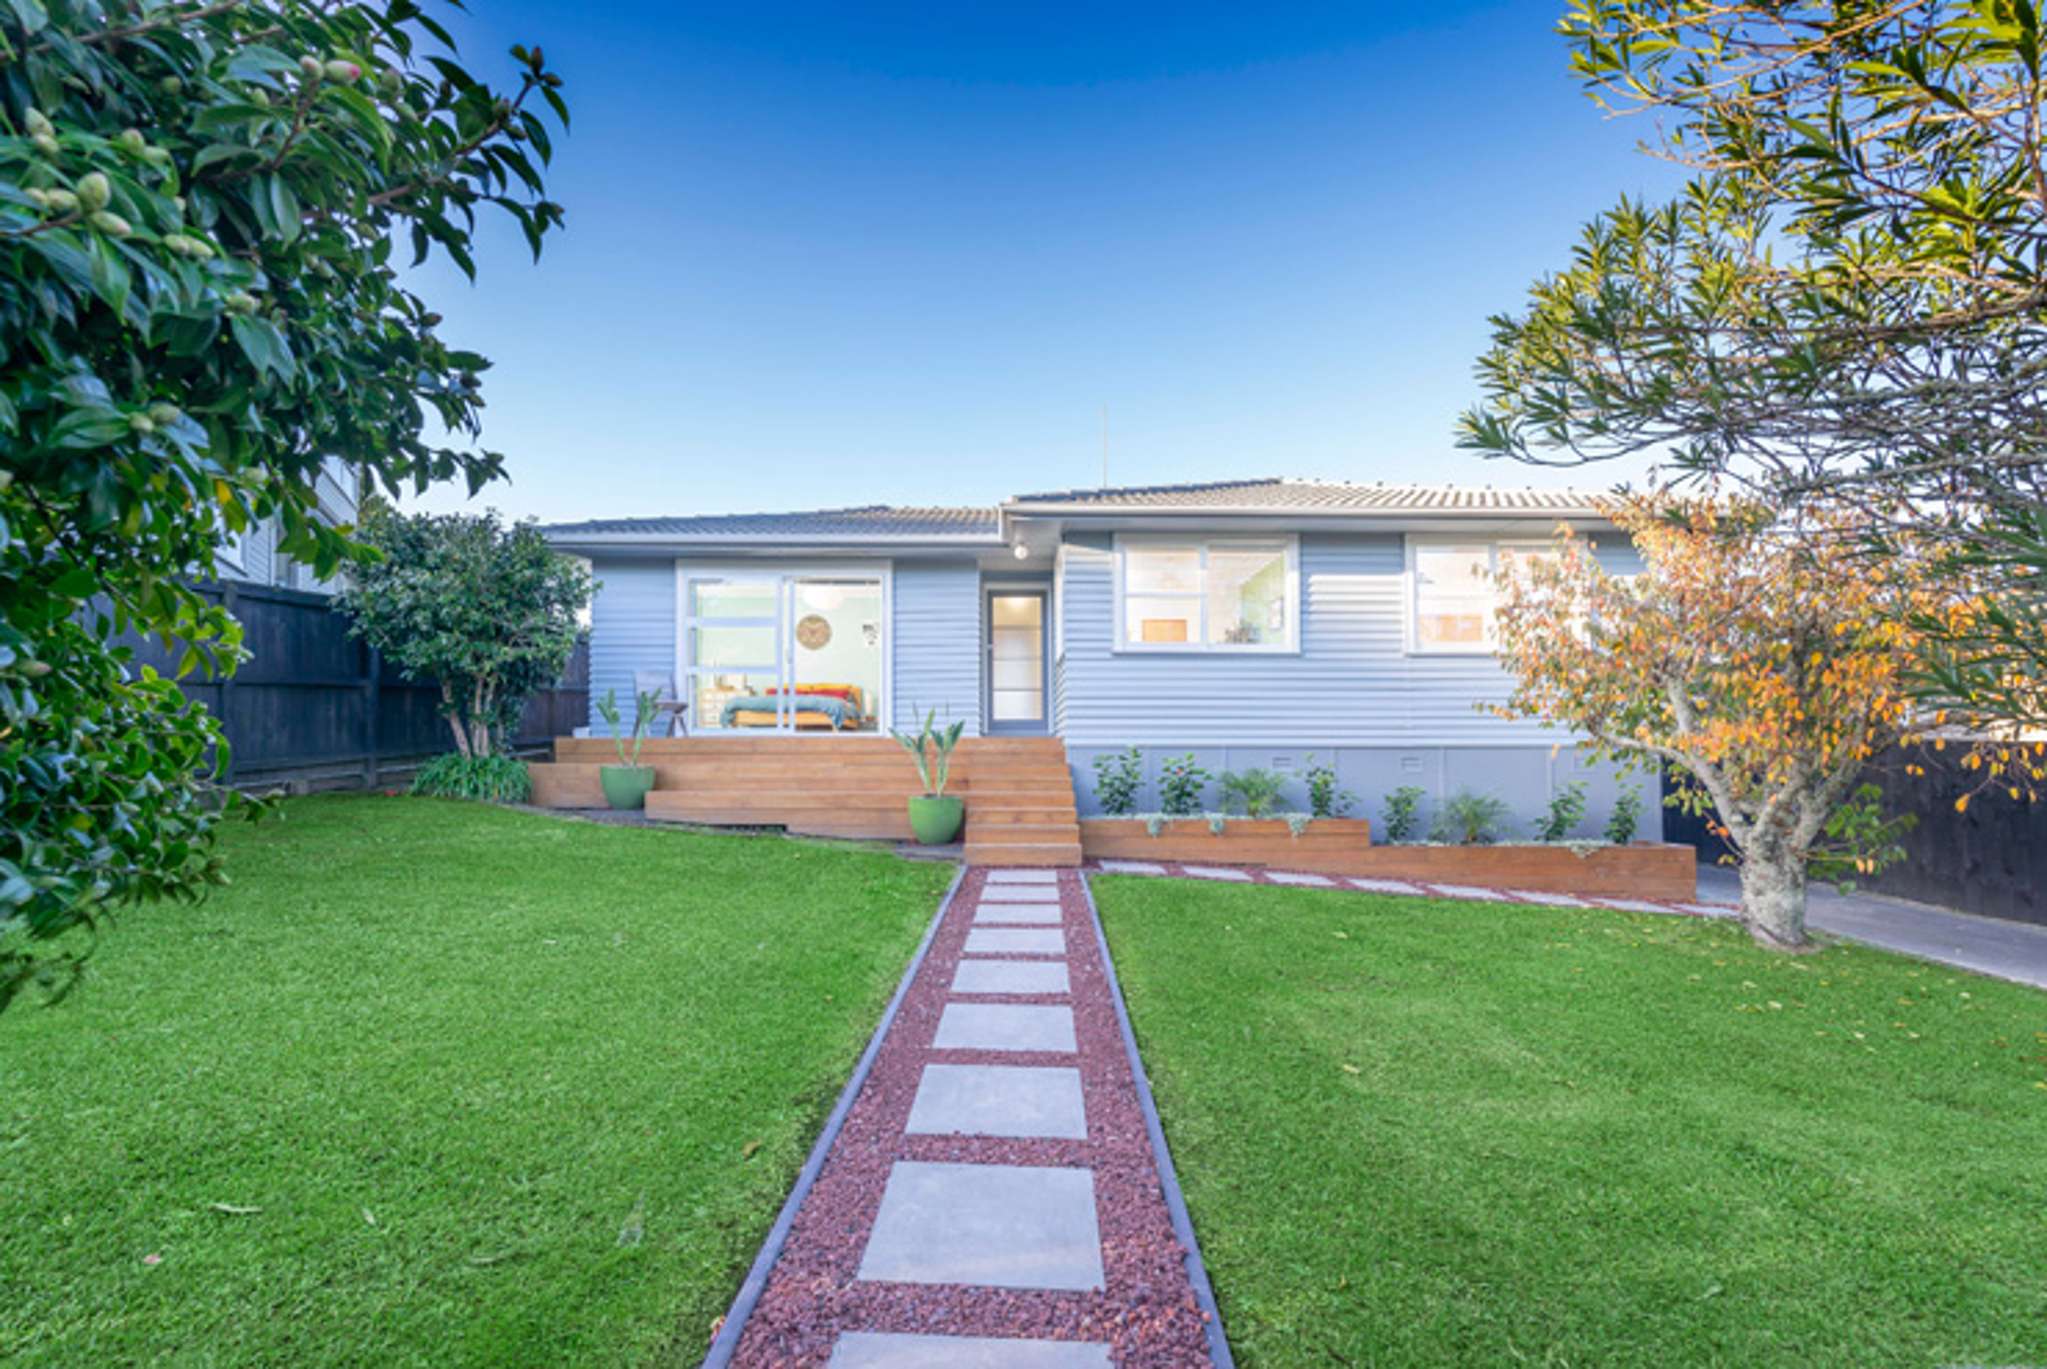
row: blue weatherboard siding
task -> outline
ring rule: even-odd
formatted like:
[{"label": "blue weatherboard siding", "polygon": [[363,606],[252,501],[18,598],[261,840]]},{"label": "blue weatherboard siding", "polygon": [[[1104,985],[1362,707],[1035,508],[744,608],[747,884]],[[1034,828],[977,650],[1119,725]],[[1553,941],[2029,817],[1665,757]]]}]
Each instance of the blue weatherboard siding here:
[{"label": "blue weatherboard siding", "polygon": [[[1059,730],[1071,746],[1161,745],[1180,746],[1498,746],[1555,744],[1559,735],[1532,722],[1509,722],[1480,712],[1478,705],[1507,697],[1508,676],[1491,657],[1408,655],[1405,644],[1405,548],[1401,534],[1306,534],[1299,539],[1303,607],[1301,650],[1296,654],[1167,653],[1115,652],[1112,540],[1106,533],[1070,537],[1064,552],[1065,655],[1060,669]],[[1602,560],[1626,568],[1632,552],[1601,548]]]},{"label": "blue weatherboard siding", "polygon": [[979,570],[972,561],[948,562],[897,561],[893,570],[894,698],[892,710],[897,728],[912,728],[920,722],[926,712],[936,709],[940,723],[963,719],[969,736],[980,732],[981,586]]},{"label": "blue weatherboard siding", "polygon": [[[1509,676],[1490,657],[1410,655],[1405,651],[1406,557],[1404,536],[1392,534],[1304,534],[1300,540],[1303,627],[1299,654],[1250,655],[1114,652],[1112,537],[1106,534],[1073,536],[1064,548],[1063,610],[1066,651],[1057,665],[1058,730],[1066,740],[1082,813],[1094,813],[1092,760],[1101,753],[1136,744],[1145,752],[1141,808],[1157,807],[1156,781],[1161,760],[1190,752],[1214,777],[1229,769],[1274,768],[1289,774],[1284,805],[1306,809],[1305,769],[1316,762],[1332,765],[1356,799],[1350,814],[1380,821],[1386,794],[1406,784],[1423,789],[1423,822],[1431,821],[1442,799],[1466,789],[1504,798],[1514,812],[1505,835],[1525,835],[1556,789],[1575,780],[1586,782],[1590,809],[1580,835],[1599,834],[1621,783],[1639,783],[1644,793],[1642,835],[1660,835],[1654,776],[1622,780],[1604,767],[1591,767],[1567,735],[1532,722],[1499,720],[1478,707],[1510,693]],[[1597,550],[1610,570],[1636,569],[1635,553],[1623,543]],[[1204,797],[1209,807],[1221,807],[1221,789],[1212,783]]]},{"label": "blue weatherboard siding", "polygon": [[594,558],[592,574],[601,585],[592,604],[590,709],[589,724],[597,732],[605,730],[595,704],[614,688],[623,719],[633,716],[634,671],[657,671],[666,676],[674,674],[676,658],[676,561],[672,558]]}]

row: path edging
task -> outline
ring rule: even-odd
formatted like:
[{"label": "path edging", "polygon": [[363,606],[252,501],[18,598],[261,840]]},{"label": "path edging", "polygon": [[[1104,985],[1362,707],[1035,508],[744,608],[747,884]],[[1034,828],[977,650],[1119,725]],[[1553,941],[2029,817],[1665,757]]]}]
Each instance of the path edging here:
[{"label": "path edging", "polygon": [[1140,1054],[1092,889],[1090,871],[1077,870],[1078,883],[1092,922],[1103,969],[1113,1004],[1173,1230],[1183,1248],[1186,1271],[1204,1318],[1210,1360],[1215,1369],[1234,1369],[1234,1360],[1223,1328],[1222,1319],[1166,1141],[1154,1098]]},{"label": "path edging", "polygon": [[[966,877],[967,865],[957,865],[955,873],[860,1058],[840,1094],[728,1311],[701,1365],[701,1369],[726,1369],[730,1364],[748,1320],[783,1249],[797,1213],[812,1188],[916,976]],[[1140,1076],[1140,1089],[1150,1118],[1149,1095]],[[1169,1194],[1169,1201],[1178,1194],[1175,1188]],[[1121,1015],[1120,993],[1116,1004]]]}]

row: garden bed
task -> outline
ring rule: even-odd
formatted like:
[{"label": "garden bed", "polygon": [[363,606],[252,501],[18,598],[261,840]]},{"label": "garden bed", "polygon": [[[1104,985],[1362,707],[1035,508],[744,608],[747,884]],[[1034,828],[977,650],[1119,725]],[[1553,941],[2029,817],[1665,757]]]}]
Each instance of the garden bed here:
[{"label": "garden bed", "polygon": [[1314,819],[1296,837],[1285,820],[1229,820],[1220,835],[1211,831],[1206,818],[1169,819],[1156,837],[1149,834],[1145,818],[1089,818],[1081,821],[1083,851],[1090,858],[1265,866],[1318,873],[1545,892],[1688,901],[1696,896],[1696,852],[1689,846],[1661,843],[1610,845],[1520,843],[1484,845],[1372,845],[1368,819]]},{"label": "garden bed", "polygon": [[1370,848],[1370,821],[1365,819],[1329,818],[1312,819],[1296,837],[1286,819],[1227,819],[1219,836],[1211,831],[1206,817],[1166,818],[1156,836],[1150,834],[1146,817],[1085,818],[1080,822],[1084,855],[1091,858],[1130,859],[1200,863],[1268,865],[1318,871],[1335,868],[1329,863],[1353,860]]}]

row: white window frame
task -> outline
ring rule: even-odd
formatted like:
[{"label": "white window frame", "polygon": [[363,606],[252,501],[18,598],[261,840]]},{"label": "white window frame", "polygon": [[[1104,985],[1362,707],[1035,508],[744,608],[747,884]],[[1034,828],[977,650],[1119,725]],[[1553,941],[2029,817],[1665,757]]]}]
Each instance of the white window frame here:
[{"label": "white window frame", "polygon": [[[846,579],[878,581],[880,592],[881,696],[874,709],[879,732],[857,734],[864,736],[883,734],[898,725],[895,713],[894,563],[892,559],[808,562],[800,559],[722,560],[677,558],[674,564],[674,600],[675,646],[672,664],[674,688],[695,707],[696,693],[691,678],[691,632],[701,624],[690,612],[689,583],[692,579],[774,579],[778,585],[777,612],[773,617],[715,620],[719,626],[774,626],[777,658],[772,668],[778,676],[785,675],[793,622],[787,621],[786,600],[789,579]],[[797,729],[725,729],[714,725],[703,729],[692,711],[686,722],[692,736],[843,737],[847,734],[824,729],[807,732]]]},{"label": "white window frame", "polygon": [[1405,538],[1404,601],[1404,631],[1406,655],[1489,658],[1497,655],[1496,611],[1498,590],[1493,588],[1494,608],[1487,613],[1480,646],[1425,644],[1420,637],[1421,604],[1417,554],[1422,550],[1485,550],[1489,574],[1498,574],[1502,549],[1555,554],[1557,547],[1554,539],[1521,536],[1507,537],[1460,537],[1452,535]]},{"label": "white window frame", "polygon": [[[1133,655],[1154,654],[1282,655],[1299,654],[1302,626],[1298,535],[1229,535],[1117,534],[1113,542],[1112,653]],[[1240,551],[1282,551],[1285,558],[1286,635],[1283,641],[1271,643],[1208,643],[1208,557],[1213,550]],[[1185,597],[1198,602],[1196,639],[1185,644],[1128,642],[1127,601],[1127,557],[1131,550],[1192,550],[1199,553],[1202,577],[1201,589],[1181,596],[1142,596],[1147,597]]]}]

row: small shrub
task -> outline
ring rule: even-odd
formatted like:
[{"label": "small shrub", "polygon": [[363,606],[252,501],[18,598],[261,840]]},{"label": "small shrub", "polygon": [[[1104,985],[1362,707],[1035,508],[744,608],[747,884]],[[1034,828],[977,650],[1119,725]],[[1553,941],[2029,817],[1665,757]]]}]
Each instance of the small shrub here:
[{"label": "small shrub", "polygon": [[[1310,810],[1313,817],[1340,817],[1346,814],[1356,801],[1356,796],[1352,791],[1339,787],[1337,771],[1329,764],[1310,764],[1305,776],[1310,802]],[[1310,755],[1308,759],[1314,763],[1314,756]]]},{"label": "small shrub", "polygon": [[1143,778],[1143,757],[1139,748],[1132,746],[1123,751],[1102,754],[1095,757],[1092,763],[1095,776],[1095,796],[1104,813],[1113,816],[1125,816],[1135,812]]},{"label": "small shrub", "polygon": [[1284,815],[1292,838],[1297,839],[1302,836],[1314,819],[1315,815],[1295,812]]},{"label": "small shrub", "polygon": [[1196,764],[1192,752],[1182,756],[1168,759],[1162,763],[1159,784],[1162,812],[1168,816],[1196,816],[1203,811],[1203,796],[1211,774]]},{"label": "small shrub", "polygon": [[507,803],[525,802],[531,795],[530,775],[523,763],[505,755],[464,756],[457,752],[437,756],[414,775],[409,792],[416,795]]},{"label": "small shrub", "polygon": [[1639,827],[1641,808],[1641,792],[1639,784],[1628,784],[1621,787],[1605,829],[1606,838],[1615,845],[1627,845],[1633,840]]},{"label": "small shrub", "polygon": [[1437,841],[1467,844],[1487,844],[1497,839],[1500,829],[1509,817],[1508,804],[1496,797],[1463,790],[1445,802],[1432,829],[1432,837]]},{"label": "small shrub", "polygon": [[1383,836],[1388,843],[1401,843],[1414,840],[1420,830],[1420,805],[1426,791],[1416,786],[1403,786],[1390,793],[1385,800]]},{"label": "small shrub", "polygon": [[1587,805],[1585,781],[1573,781],[1565,785],[1552,796],[1546,813],[1538,822],[1536,835],[1540,841],[1551,843],[1565,841],[1584,819]]},{"label": "small shrub", "polygon": [[1240,772],[1227,771],[1219,778],[1226,812],[1233,804],[1241,804],[1247,817],[1264,818],[1277,807],[1286,779],[1276,771],[1260,768],[1251,768]]},{"label": "small shrub", "polygon": [[1205,815],[1207,826],[1211,835],[1222,836],[1226,833],[1227,815],[1223,813],[1212,812]]},{"label": "small shrub", "polygon": [[1144,816],[1143,821],[1147,835],[1154,838],[1159,837],[1163,832],[1169,819],[1164,814],[1154,813]]}]

